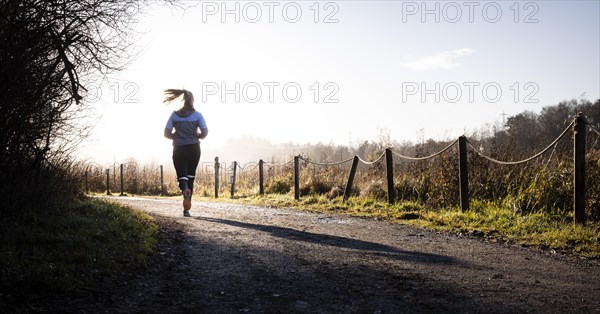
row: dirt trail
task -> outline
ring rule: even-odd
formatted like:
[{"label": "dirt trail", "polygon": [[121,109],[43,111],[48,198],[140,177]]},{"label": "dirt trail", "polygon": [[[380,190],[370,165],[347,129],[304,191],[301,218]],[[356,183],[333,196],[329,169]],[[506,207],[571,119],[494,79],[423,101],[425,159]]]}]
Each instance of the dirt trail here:
[{"label": "dirt trail", "polygon": [[149,268],[125,281],[107,296],[98,296],[93,306],[89,300],[73,300],[67,307],[73,311],[116,313],[178,313],[182,312],[235,313],[301,313],[434,313],[438,312],[467,313],[521,313],[532,312],[555,313],[600,313],[600,262],[478,239],[428,231],[408,226],[379,221],[280,209],[216,203],[195,203],[190,218],[182,218],[179,200],[113,197],[113,200],[141,209],[157,217],[161,225],[161,242]]}]

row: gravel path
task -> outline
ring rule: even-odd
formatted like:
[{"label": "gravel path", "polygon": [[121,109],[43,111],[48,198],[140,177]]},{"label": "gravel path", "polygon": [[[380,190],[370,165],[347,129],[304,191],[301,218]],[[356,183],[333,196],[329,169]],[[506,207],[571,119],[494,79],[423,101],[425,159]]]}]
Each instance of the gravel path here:
[{"label": "gravel path", "polygon": [[[232,204],[195,202],[191,217],[182,217],[179,200],[111,197],[112,200],[138,208],[156,217],[161,227],[160,242],[157,253],[146,270],[131,276],[107,296],[99,297],[91,308],[92,312],[121,313],[137,312],[142,313],[245,313],[447,313],[523,313],[530,312],[553,313],[600,313],[600,261],[586,259],[468,237],[430,231],[408,226],[379,221],[324,214]],[[90,309],[89,300],[75,300],[68,306],[72,309]]]}]

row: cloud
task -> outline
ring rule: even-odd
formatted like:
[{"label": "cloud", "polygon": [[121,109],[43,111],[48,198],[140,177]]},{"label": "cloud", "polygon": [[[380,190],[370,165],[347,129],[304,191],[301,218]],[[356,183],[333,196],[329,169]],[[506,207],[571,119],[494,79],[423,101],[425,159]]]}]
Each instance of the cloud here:
[{"label": "cloud", "polygon": [[454,50],[440,52],[435,54],[413,58],[408,57],[409,60],[400,64],[403,67],[416,71],[426,71],[442,69],[447,70],[461,66],[462,64],[456,61],[458,59],[476,52],[476,50],[469,48],[462,48]]}]

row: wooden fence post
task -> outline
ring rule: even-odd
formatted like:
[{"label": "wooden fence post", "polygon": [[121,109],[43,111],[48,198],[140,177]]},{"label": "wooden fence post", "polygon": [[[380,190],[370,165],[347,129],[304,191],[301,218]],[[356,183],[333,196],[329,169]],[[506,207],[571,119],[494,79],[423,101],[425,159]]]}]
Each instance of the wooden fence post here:
[{"label": "wooden fence post", "polygon": [[264,195],[264,171],[263,173],[264,161],[261,159],[260,158],[258,167],[259,171],[259,193],[260,195]]},{"label": "wooden fence post", "polygon": [[219,162],[219,158],[217,157],[216,156],[214,160],[215,162],[215,194],[214,192],[215,198],[218,198],[219,192],[219,166],[220,168]]},{"label": "wooden fence post", "polygon": [[344,192],[343,199],[344,203],[347,200],[350,195],[354,179],[358,164],[359,160],[359,156],[354,156],[353,161],[348,179],[346,187]]},{"label": "wooden fence post", "polygon": [[111,195],[110,190],[110,170],[108,167],[106,170],[106,195]]},{"label": "wooden fence post", "polygon": [[574,219],[575,223],[585,223],[586,218],[585,215],[585,161],[586,141],[586,125],[585,118],[582,113],[578,113],[575,119],[574,130]]},{"label": "wooden fence post", "polygon": [[164,182],[164,174],[163,165],[160,165],[160,175],[161,191],[161,195],[163,196],[165,195]]},{"label": "wooden fence post", "polygon": [[87,194],[89,190],[88,181],[88,171],[86,168],[84,176],[84,193]]},{"label": "wooden fence post", "polygon": [[120,164],[120,196],[124,196],[124,165],[122,164]]},{"label": "wooden fence post", "polygon": [[387,185],[388,203],[390,204],[394,204],[395,202],[395,193],[393,175],[393,159],[392,152],[390,148],[386,148],[385,152],[386,164]]},{"label": "wooden fence post", "polygon": [[459,185],[460,205],[462,212],[469,210],[469,202],[468,179],[468,162],[467,140],[465,136],[460,136],[458,141],[459,145]]},{"label": "wooden fence post", "polygon": [[233,170],[230,183],[231,183],[231,198],[234,198],[235,190],[236,177],[237,161],[234,161],[233,164]]},{"label": "wooden fence post", "polygon": [[294,156],[294,198],[295,200],[299,200],[299,170],[300,172],[299,165],[299,157],[301,156]]}]

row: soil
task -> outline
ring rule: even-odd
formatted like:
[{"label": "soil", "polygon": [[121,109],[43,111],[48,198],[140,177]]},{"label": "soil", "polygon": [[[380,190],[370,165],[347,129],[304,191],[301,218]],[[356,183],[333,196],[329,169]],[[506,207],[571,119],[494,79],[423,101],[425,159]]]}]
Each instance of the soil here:
[{"label": "soil", "polygon": [[195,202],[192,209],[192,217],[183,217],[180,200],[114,197],[110,199],[141,209],[154,216],[160,225],[159,244],[147,267],[131,273],[116,281],[116,287],[107,291],[56,303],[51,311],[80,313],[381,313],[600,313],[600,261],[581,258],[571,255],[487,240],[476,236],[429,231],[410,226],[381,221],[337,215],[312,213],[302,211],[231,204]]}]

